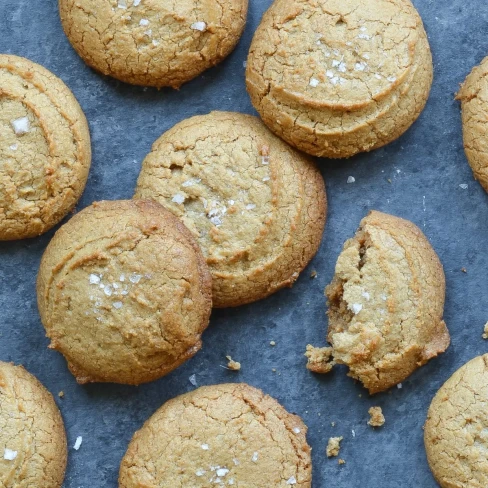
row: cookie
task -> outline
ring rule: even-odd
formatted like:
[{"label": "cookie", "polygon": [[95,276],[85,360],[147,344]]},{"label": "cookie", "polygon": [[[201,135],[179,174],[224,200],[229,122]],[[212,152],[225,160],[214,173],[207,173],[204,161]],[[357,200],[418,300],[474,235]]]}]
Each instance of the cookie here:
[{"label": "cookie", "polygon": [[487,79],[488,69],[488,57],[486,57],[467,77],[456,98],[461,101],[464,145],[466,155],[475,177],[481,184],[488,193],[488,139],[486,135],[486,112],[488,109],[488,83]]},{"label": "cookie", "polygon": [[9,363],[0,362],[0,486],[7,488],[30,488],[34,487],[51,488],[61,488],[63,482],[67,460],[67,446],[63,420],[51,394],[45,389],[37,379],[20,366],[15,366]]},{"label": "cookie", "polygon": [[46,69],[26,59],[10,55],[0,55],[0,89],[1,95],[0,124],[0,240],[12,240],[38,236],[56,225],[74,206],[83,192],[91,163],[91,150],[89,130],[86,119],[75,97],[62,81]]},{"label": "cookie", "polygon": [[201,346],[201,335],[208,324],[211,308],[211,278],[201,252],[189,231],[169,212],[155,202],[133,201],[97,202],[76,215],[58,231],[46,250],[41,263],[37,284],[38,304],[42,322],[51,341],[50,348],[60,351],[67,360],[69,368],[79,383],[106,382],[137,384],[154,380],[167,374],[197,353]]},{"label": "cookie", "polygon": [[475,358],[460,368],[440,389],[430,405],[424,431],[424,438],[428,461],[434,476],[442,488],[485,488],[488,484],[488,462],[486,454],[488,446],[488,438],[486,426],[488,422],[488,412],[486,406],[488,399],[488,354]]},{"label": "cookie", "polygon": [[256,117],[235,113],[214,112],[208,115],[194,117],[180,123],[157,140],[143,164],[136,191],[135,198],[154,199],[164,205],[183,221],[197,239],[210,267],[213,279],[213,299],[215,307],[237,306],[264,298],[284,287],[291,285],[318,250],[324,229],[327,208],[324,182],[314,163],[279,140]]},{"label": "cookie", "polygon": [[421,18],[409,0],[276,0],[264,16],[252,42],[247,67],[247,86],[254,106],[270,129],[286,141],[299,149],[312,155],[331,158],[348,158],[358,153],[378,148],[398,138],[413,124],[425,106],[432,82],[433,70],[431,53]]},{"label": "cookie", "polygon": [[134,436],[120,465],[119,488],[138,488],[144,486],[155,488],[174,486],[188,487],[231,486],[251,488],[293,486],[299,488],[311,488],[311,450],[306,441],[306,427],[298,416],[290,414],[275,400],[257,389],[245,384],[226,384],[203,387],[169,401],[160,408]]},{"label": "cookie", "polygon": [[417,226],[410,222],[387,214],[372,211],[361,223],[355,237],[346,242],[337,262],[334,277],[327,289],[329,325],[328,340],[332,344],[334,361],[349,366],[349,375],[358,380],[373,394],[387,389],[403,381],[419,367],[446,350],[450,342],[449,332],[442,318],[445,298],[445,279],[442,265],[427,239]]},{"label": "cookie", "polygon": [[88,65],[100,72],[131,84],[149,86],[178,88],[228,56],[237,44],[245,26],[249,0],[226,0],[218,2],[211,0],[182,0],[175,2],[156,0],[59,0],[60,15],[64,30],[73,47]]}]

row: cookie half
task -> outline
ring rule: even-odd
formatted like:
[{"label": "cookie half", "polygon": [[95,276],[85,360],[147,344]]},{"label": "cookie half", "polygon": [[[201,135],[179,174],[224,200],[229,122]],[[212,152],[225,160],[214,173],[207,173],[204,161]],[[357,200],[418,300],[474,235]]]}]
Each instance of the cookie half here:
[{"label": "cookie half", "polygon": [[409,0],[276,0],[263,18],[252,43],[247,66],[247,85],[253,104],[269,128],[282,138],[299,149],[312,155],[333,158],[345,158],[378,148],[396,139],[408,129],[423,110],[429,94],[433,75],[431,52],[421,18]]},{"label": "cookie half", "polygon": [[244,486],[248,488],[275,487],[285,487],[311,488],[311,450],[306,441],[307,428],[298,416],[290,414],[275,400],[256,389],[245,384],[225,384],[203,387],[169,401],[156,412],[134,436],[122,461],[119,479],[119,488],[183,486],[188,487],[229,486]]},{"label": "cookie half", "polygon": [[357,235],[346,242],[337,262],[333,281],[327,288],[329,325],[328,340],[332,344],[334,361],[349,366],[349,375],[358,380],[372,393],[383,391],[401,382],[419,367],[446,350],[450,342],[449,332],[443,319],[445,295],[445,279],[442,265],[427,239],[417,226],[410,222],[394,216],[374,211],[361,221]]},{"label": "cookie half", "polygon": [[9,363],[0,362],[0,486],[7,488],[29,488],[33,487],[52,488],[61,488],[63,482],[67,460],[67,446],[63,420],[51,394],[45,389],[37,379],[20,366],[15,366]]},{"label": "cookie half", "polygon": [[46,250],[41,263],[37,285],[39,311],[48,336],[51,340],[51,348],[59,351],[66,357],[70,369],[79,383],[94,382],[109,382],[137,384],[154,380],[167,374],[193,356],[201,347],[201,335],[208,324],[211,308],[211,278],[201,252],[189,231],[168,211],[155,202],[133,201],[98,202],[80,212],[58,231]]},{"label": "cookie half", "polygon": [[214,112],[208,115],[194,117],[180,123],[157,140],[143,164],[136,191],[136,198],[153,199],[164,205],[183,221],[197,239],[211,269],[213,280],[213,299],[215,307],[235,306],[259,300],[286,286],[291,285],[318,250],[324,229],[327,209],[325,187],[322,176],[313,162],[278,139],[255,117],[236,113]]},{"label": "cookie half", "polygon": [[488,413],[486,406],[488,402],[488,355],[477,357],[460,368],[440,389],[431,403],[424,431],[425,446],[429,464],[436,479],[442,488],[483,488],[488,486],[488,462],[486,453],[488,448],[488,437],[487,433]]},{"label": "cookie half", "polygon": [[456,98],[461,101],[464,145],[466,155],[475,177],[480,183],[487,192],[488,190],[488,138],[486,132],[486,113],[488,109],[488,83],[487,79],[488,71],[488,57],[469,74],[461,88]]},{"label": "cookie half", "polygon": [[12,240],[38,236],[56,225],[74,206],[84,190],[91,162],[91,149],[89,131],[86,119],[75,97],[62,81],[46,69],[26,59],[10,55],[0,55],[0,90],[1,94],[0,125],[0,240]]},{"label": "cookie half", "polygon": [[64,30],[73,47],[88,65],[100,72],[131,84],[148,86],[177,88],[199,75],[205,70],[217,64],[230,54],[241,36],[246,23],[248,0],[226,0],[218,2],[211,0],[182,0],[175,2],[156,0],[59,0],[59,9]]}]

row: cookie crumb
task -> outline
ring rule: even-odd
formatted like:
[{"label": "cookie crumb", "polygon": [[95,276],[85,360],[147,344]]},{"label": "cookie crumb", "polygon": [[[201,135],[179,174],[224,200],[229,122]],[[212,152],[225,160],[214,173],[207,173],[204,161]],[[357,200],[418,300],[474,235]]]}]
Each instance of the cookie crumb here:
[{"label": "cookie crumb", "polygon": [[382,412],[382,411],[381,407],[371,407],[368,412],[371,417],[367,424],[373,427],[382,427],[385,423],[385,418]]},{"label": "cookie crumb", "polygon": [[324,374],[329,373],[333,367],[336,363],[331,359],[333,351],[332,347],[317,348],[311,345],[307,345],[307,347],[305,355],[308,359],[307,365],[307,369],[315,373]]},{"label": "cookie crumb", "polygon": [[78,436],[73,447],[74,450],[79,450],[81,446],[83,440],[82,436]]},{"label": "cookie crumb", "polygon": [[236,361],[232,360],[231,356],[226,356],[227,360],[229,361],[227,366],[228,368],[229,369],[233,371],[239,371],[241,368],[241,363]]},{"label": "cookie crumb", "polygon": [[60,391],[58,394],[59,399],[60,398],[64,398],[64,391]]},{"label": "cookie crumb", "polygon": [[317,278],[317,271],[313,270],[312,271],[310,275],[310,278],[313,279]]},{"label": "cookie crumb", "polygon": [[487,322],[484,327],[484,333],[482,335],[483,339],[488,339],[488,322]]},{"label": "cookie crumb", "polygon": [[346,463],[347,462],[343,459],[339,459],[338,462],[339,465],[345,465]]},{"label": "cookie crumb", "polygon": [[464,273],[467,273],[467,269],[464,267],[462,269],[461,267],[461,271]]},{"label": "cookie crumb", "polygon": [[331,422],[331,426],[334,427],[335,427],[336,423],[335,422]]},{"label": "cookie crumb", "polygon": [[276,346],[276,342],[274,341],[270,341],[270,345],[272,346]]},{"label": "cookie crumb", "polygon": [[330,437],[328,443],[326,450],[327,457],[336,457],[339,455],[340,449],[340,444],[343,439],[343,437]]}]

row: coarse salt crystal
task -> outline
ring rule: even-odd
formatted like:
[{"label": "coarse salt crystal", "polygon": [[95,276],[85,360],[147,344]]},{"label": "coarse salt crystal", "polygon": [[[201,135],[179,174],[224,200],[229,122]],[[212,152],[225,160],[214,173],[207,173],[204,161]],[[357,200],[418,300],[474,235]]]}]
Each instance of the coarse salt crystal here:
[{"label": "coarse salt crystal", "polygon": [[118,8],[125,9],[127,8],[126,0],[118,0]]},{"label": "coarse salt crystal", "polygon": [[206,472],[205,470],[201,469],[200,469],[195,472],[195,475],[199,477],[203,476]]},{"label": "coarse salt crystal", "polygon": [[120,282],[124,282],[125,280],[125,275],[123,274],[121,274],[119,280]]},{"label": "coarse salt crystal", "polygon": [[221,469],[217,469],[216,473],[218,477],[224,477],[229,473],[229,469],[223,468],[219,468]]},{"label": "coarse salt crystal", "polygon": [[79,450],[81,446],[83,440],[82,436],[78,436],[73,447],[75,450]]},{"label": "coarse salt crystal", "polygon": [[269,178],[271,177],[267,176],[263,178],[262,181],[265,182],[269,181],[271,179]]},{"label": "coarse salt crystal", "polygon": [[207,444],[202,444],[201,447],[203,450],[209,450],[209,445]]},{"label": "coarse salt crystal", "polygon": [[403,386],[402,383],[398,383],[397,386],[398,389],[402,389]]},{"label": "coarse salt crystal", "polygon": [[218,227],[221,225],[222,225],[222,221],[219,217],[215,216],[209,219],[212,224]]},{"label": "coarse salt crystal", "polygon": [[359,314],[363,308],[363,306],[364,305],[355,303],[351,305],[350,308],[354,313],[355,314]]},{"label": "coarse salt crystal", "polygon": [[140,5],[141,1],[142,0],[134,0],[133,5],[134,7],[135,5],[135,7]]},{"label": "coarse salt crystal", "polygon": [[149,37],[152,36],[152,29],[149,29],[143,33]]},{"label": "coarse salt crystal", "polygon": [[152,44],[155,46],[157,46],[161,43],[157,40],[152,40]]},{"label": "coarse salt crystal", "polygon": [[100,277],[98,275],[94,274],[90,274],[89,280],[90,284],[99,284],[100,282]]},{"label": "coarse salt crystal", "polygon": [[349,176],[347,180],[347,183],[350,184],[355,183],[356,180],[355,179],[353,176]]},{"label": "coarse salt crystal", "polygon": [[293,430],[293,431],[295,434],[299,434],[301,432],[300,428],[295,427]]},{"label": "coarse salt crystal", "polygon": [[131,282],[135,284],[139,283],[142,277],[142,275],[136,274],[134,274],[129,277],[130,282]]},{"label": "coarse salt crystal", "polygon": [[379,297],[384,301],[388,300],[387,299],[387,296],[384,294],[383,294]]},{"label": "coarse salt crystal", "polygon": [[191,29],[196,30],[203,32],[206,30],[207,26],[206,22],[200,21],[192,24],[191,25]]},{"label": "coarse salt crystal", "polygon": [[18,149],[18,145],[16,144],[14,144],[10,146],[10,149],[14,151],[16,151]]},{"label": "coarse salt crystal", "polygon": [[119,301],[113,303],[113,307],[116,309],[121,309],[123,307],[123,303]]},{"label": "coarse salt crystal", "polygon": [[368,300],[370,300],[370,294],[367,292],[362,292],[362,296]]},{"label": "coarse salt crystal", "polygon": [[233,461],[234,465],[238,466],[240,463],[238,459],[234,458]]},{"label": "coarse salt crystal", "polygon": [[376,79],[382,79],[382,76],[379,74],[377,73],[374,75]]},{"label": "coarse salt crystal", "polygon": [[255,464],[258,460],[258,452],[254,452],[254,453],[252,457],[252,460]]},{"label": "coarse salt crystal", "polygon": [[397,79],[398,78],[391,76],[387,78],[388,81],[393,83],[393,81],[394,83]]},{"label": "coarse salt crystal", "polygon": [[195,179],[190,179],[182,183],[181,187],[190,187],[201,182],[201,179],[199,178]]},{"label": "coarse salt crystal", "polygon": [[5,447],[4,454],[4,460],[12,461],[17,457],[18,453],[19,452],[6,448]]},{"label": "coarse salt crystal", "polygon": [[104,292],[106,296],[111,296],[113,292],[111,285],[106,285],[104,288]]},{"label": "coarse salt crystal", "polygon": [[293,476],[289,478],[286,483],[288,485],[295,485],[297,482],[295,477]]},{"label": "coarse salt crystal", "polygon": [[246,68],[247,68],[247,61],[243,61],[243,67]]},{"label": "coarse salt crystal", "polygon": [[139,23],[140,26],[145,26],[149,25],[149,20],[147,19],[141,19]]},{"label": "coarse salt crystal", "polygon": [[468,184],[461,184],[458,186],[462,189],[468,189]]},{"label": "coarse salt crystal", "polygon": [[184,195],[178,193],[173,197],[172,202],[179,204],[183,204],[185,202],[186,198]]},{"label": "coarse salt crystal", "polygon": [[360,39],[370,40],[372,38],[369,35],[365,34],[359,34],[357,37]]},{"label": "coarse salt crystal", "polygon": [[193,374],[189,377],[189,382],[194,386],[196,387],[197,385],[196,376],[197,375]]},{"label": "coarse salt crystal", "polygon": [[367,65],[364,63],[360,62],[355,64],[355,70],[358,71],[364,71],[366,69]]},{"label": "coarse salt crystal", "polygon": [[333,78],[335,76],[333,71],[331,70],[327,70],[326,72],[326,76],[329,78]]},{"label": "coarse salt crystal", "polygon": [[228,481],[228,485],[234,485],[234,479],[232,478],[231,477]]},{"label": "coarse salt crystal", "polygon": [[246,204],[246,209],[248,210],[252,210],[257,207],[256,206],[255,204],[248,204],[247,206]]},{"label": "coarse salt crystal", "polygon": [[315,78],[311,78],[309,83],[311,87],[315,87],[314,88],[318,86],[320,82],[319,81],[319,80]]},{"label": "coarse salt crystal", "polygon": [[28,133],[30,130],[30,123],[28,118],[26,117],[21,117],[23,118],[16,119],[11,122],[11,124],[13,128],[16,135],[22,135]]},{"label": "coarse salt crystal", "polygon": [[353,437],[357,436],[356,435],[354,428],[351,432]]}]

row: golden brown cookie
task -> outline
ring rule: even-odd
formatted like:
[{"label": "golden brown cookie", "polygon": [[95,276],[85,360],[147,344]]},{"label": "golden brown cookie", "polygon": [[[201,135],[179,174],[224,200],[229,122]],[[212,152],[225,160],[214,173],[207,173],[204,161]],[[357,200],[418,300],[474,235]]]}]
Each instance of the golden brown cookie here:
[{"label": "golden brown cookie", "polygon": [[483,60],[479,66],[475,67],[466,79],[459,92],[456,98],[461,101],[462,111],[464,146],[466,155],[475,177],[481,184],[488,193],[488,138],[486,132],[486,113],[488,109],[488,83],[487,79],[488,71],[488,57]]},{"label": "golden brown cookie", "polygon": [[28,373],[23,367],[0,361],[0,485],[4,488],[61,488],[64,478],[67,459],[66,437],[62,418],[52,396],[35,377]]},{"label": "golden brown cookie", "polygon": [[175,2],[156,0],[59,0],[60,15],[65,32],[74,48],[88,65],[104,74],[132,84],[160,87],[168,86],[176,88],[223,60],[234,49],[245,27],[248,4],[248,0],[182,0]]},{"label": "golden brown cookie", "polygon": [[85,116],[72,93],[61,80],[44,68],[26,59],[10,55],[0,55],[0,240],[11,240],[38,236],[53,227],[73,208],[84,190],[91,162],[91,149],[89,131]]},{"label": "golden brown cookie", "polygon": [[136,198],[153,199],[164,205],[183,221],[197,239],[211,269],[213,280],[213,299],[215,307],[235,306],[259,300],[286,286],[291,285],[318,250],[324,229],[327,207],[324,181],[314,163],[279,140],[255,117],[236,113],[214,112],[208,115],[194,117],[180,123],[157,140],[143,164],[136,191]]},{"label": "golden brown cookie", "polygon": [[203,387],[169,401],[158,410],[133,437],[120,468],[119,488],[160,488],[172,486],[190,487],[231,486],[251,488],[275,488],[282,487],[311,488],[311,450],[306,441],[307,428],[298,416],[290,414],[272,398],[257,389],[244,384],[226,384]]},{"label": "golden brown cookie", "polygon": [[488,440],[487,426],[488,422],[488,355],[477,357],[460,368],[440,389],[431,403],[424,431],[425,446],[430,467],[436,479],[442,488],[486,488],[488,484],[488,462],[487,458]]},{"label": "golden brown cookie", "polygon": [[208,324],[211,307],[211,278],[201,252],[190,233],[181,222],[156,202],[134,201],[97,202],[76,215],[56,233],[43,256],[37,282],[38,304],[41,318],[51,342],[50,347],[62,352],[78,382],[109,382],[137,384],[154,380],[169,373],[194,355],[201,347],[201,335]]},{"label": "golden brown cookie", "polygon": [[264,16],[252,43],[247,66],[247,85],[253,104],[272,131],[297,148],[313,155],[334,158],[346,158],[361,152],[376,149],[396,139],[407,130],[423,110],[430,91],[433,70],[431,53],[421,18],[409,0],[276,0]]},{"label": "golden brown cookie", "polygon": [[358,380],[372,393],[383,391],[401,382],[419,367],[446,350],[450,342],[450,336],[443,318],[445,291],[445,279],[442,265],[427,239],[417,226],[410,222],[387,214],[374,211],[362,220],[356,236],[346,242],[337,262],[333,281],[327,288],[329,325],[328,340],[332,344],[334,361],[349,366],[349,375]]}]

